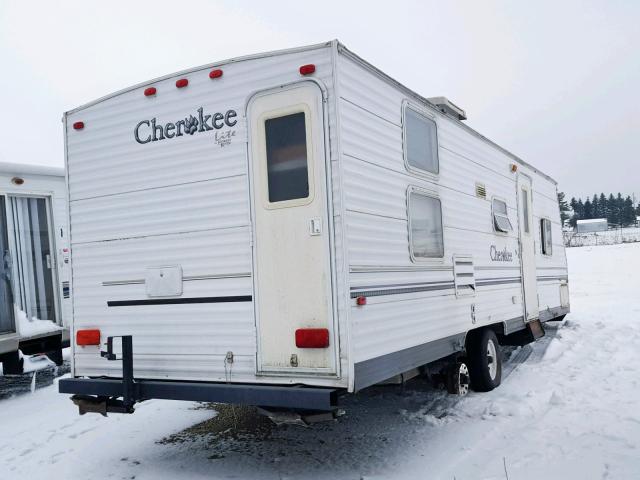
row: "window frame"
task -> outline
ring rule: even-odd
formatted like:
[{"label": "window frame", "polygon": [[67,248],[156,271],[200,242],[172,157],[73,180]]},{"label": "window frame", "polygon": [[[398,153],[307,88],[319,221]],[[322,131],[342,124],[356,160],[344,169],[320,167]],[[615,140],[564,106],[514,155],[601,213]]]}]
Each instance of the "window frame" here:
[{"label": "window frame", "polygon": [[522,206],[522,223],[523,221],[522,230],[522,234],[529,236],[531,235],[532,220],[531,216],[530,207],[531,207],[530,192],[529,188],[522,186],[520,189],[520,197],[519,201]]},{"label": "window frame", "polygon": [[[444,218],[442,204],[442,200],[436,192],[415,186],[411,185],[407,189],[406,193],[407,215],[408,243],[410,258],[413,263],[418,263],[422,264],[427,263],[436,264],[440,264],[444,263],[445,256],[444,225]],[[440,206],[441,231],[442,247],[442,255],[437,257],[424,257],[414,255],[413,242],[413,235],[411,225],[412,212],[411,203],[411,196],[413,193],[437,200]]]},{"label": "window frame", "polygon": [[[315,163],[313,141],[313,132],[311,124],[312,115],[310,107],[305,103],[300,103],[278,109],[265,112],[259,117],[259,138],[262,155],[260,172],[262,187],[262,203],[265,209],[277,209],[294,207],[307,205],[313,202],[315,197]],[[266,121],[298,113],[304,113],[306,139],[307,161],[307,174],[308,188],[309,192],[307,197],[286,200],[275,202],[271,202],[269,198],[269,187],[266,128]]]},{"label": "window frame", "polygon": [[[509,217],[508,211],[509,207],[507,201],[503,197],[495,196],[491,196],[491,221],[494,233],[499,234],[504,236],[508,236],[510,232],[514,231],[513,223]],[[507,211],[506,217],[511,227],[510,231],[503,231],[496,228],[494,202],[496,200],[504,203]],[[497,215],[503,216],[501,213]]]},{"label": "window frame", "polygon": [[[549,257],[553,256],[553,246],[552,223],[550,219],[545,217],[540,217],[540,229],[541,233],[540,237],[541,245],[541,251],[542,255]],[[546,244],[546,235],[547,231],[549,236],[549,250],[547,253]],[[548,221],[548,232],[545,225]]]},{"label": "window frame", "polygon": [[[436,115],[424,108],[408,101],[404,100],[402,104],[401,120],[402,126],[402,139],[403,157],[406,170],[411,173],[432,180],[438,180],[440,173],[439,142],[438,131],[439,127]],[[408,159],[407,124],[406,115],[407,109],[411,109],[415,113],[433,122],[435,126],[435,151],[437,168],[435,173],[410,164]]]}]

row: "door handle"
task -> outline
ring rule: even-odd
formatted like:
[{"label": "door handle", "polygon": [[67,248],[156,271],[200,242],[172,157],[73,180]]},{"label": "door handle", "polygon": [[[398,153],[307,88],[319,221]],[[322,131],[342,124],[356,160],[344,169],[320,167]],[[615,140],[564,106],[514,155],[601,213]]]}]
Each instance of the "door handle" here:
[{"label": "door handle", "polygon": [[310,235],[312,236],[316,236],[321,235],[322,231],[322,223],[321,218],[317,217],[310,219]]}]

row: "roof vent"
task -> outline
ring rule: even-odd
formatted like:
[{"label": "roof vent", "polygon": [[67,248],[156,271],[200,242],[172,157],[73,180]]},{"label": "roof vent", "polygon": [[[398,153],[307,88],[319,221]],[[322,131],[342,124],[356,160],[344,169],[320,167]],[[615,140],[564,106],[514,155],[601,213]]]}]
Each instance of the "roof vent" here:
[{"label": "roof vent", "polygon": [[433,97],[426,99],[431,103],[437,107],[441,112],[454,118],[461,121],[467,119],[466,114],[464,110],[453,103],[445,97]]}]

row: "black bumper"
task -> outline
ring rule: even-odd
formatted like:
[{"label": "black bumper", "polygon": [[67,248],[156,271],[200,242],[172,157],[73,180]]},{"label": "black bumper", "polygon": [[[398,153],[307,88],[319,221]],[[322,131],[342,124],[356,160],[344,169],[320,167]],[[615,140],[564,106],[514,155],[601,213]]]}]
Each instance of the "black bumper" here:
[{"label": "black bumper", "polygon": [[[160,399],[210,402],[310,410],[332,410],[336,407],[339,390],[330,388],[295,386],[240,384],[230,384],[195,382],[144,380],[136,380],[133,384],[132,400],[137,401],[152,399]],[[99,397],[122,397],[124,393],[122,379],[112,379],[68,378],[59,380],[59,392],[67,394],[88,395]]]}]

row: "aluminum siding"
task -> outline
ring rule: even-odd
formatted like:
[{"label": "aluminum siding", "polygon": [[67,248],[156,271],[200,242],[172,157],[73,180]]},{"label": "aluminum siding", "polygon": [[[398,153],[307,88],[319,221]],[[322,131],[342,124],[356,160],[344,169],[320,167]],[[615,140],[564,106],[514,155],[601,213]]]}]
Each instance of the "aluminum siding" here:
[{"label": "aluminum siding", "polygon": [[[366,306],[359,306],[351,299],[350,321],[353,362],[358,363],[455,335],[483,325],[499,323],[522,316],[522,296],[517,231],[518,222],[515,177],[509,170],[514,158],[459,123],[420,103],[351,55],[341,54],[339,58],[339,106],[344,180],[346,249],[349,266],[349,286],[352,291],[377,286],[382,290],[414,285],[431,285],[410,293],[385,294],[368,297]],[[442,202],[445,253],[442,261],[412,262],[408,246],[407,190],[410,185],[436,193]],[[402,105],[406,100],[432,112],[436,117],[438,129],[440,172],[435,180],[410,173],[404,165],[402,138]],[[453,287],[452,258],[454,254],[473,255],[477,295],[456,298]],[[514,230],[508,234],[495,233],[492,226],[491,200],[494,195],[506,201]],[[534,188],[551,198],[555,195],[555,184],[547,177],[519,163],[519,168],[534,177]],[[563,247],[554,245],[554,259],[540,259],[539,265],[565,268]],[[490,245],[513,252],[512,262],[497,262],[490,260]],[[557,202],[545,204],[546,210],[538,210],[544,203],[535,196],[534,201],[534,216],[545,212],[557,221]],[[541,304],[558,304],[545,288],[541,289]],[[488,191],[485,200],[476,196],[475,182],[482,182]],[[471,313],[472,303],[475,307],[475,321]],[[554,231],[554,240],[562,240]]]}]

